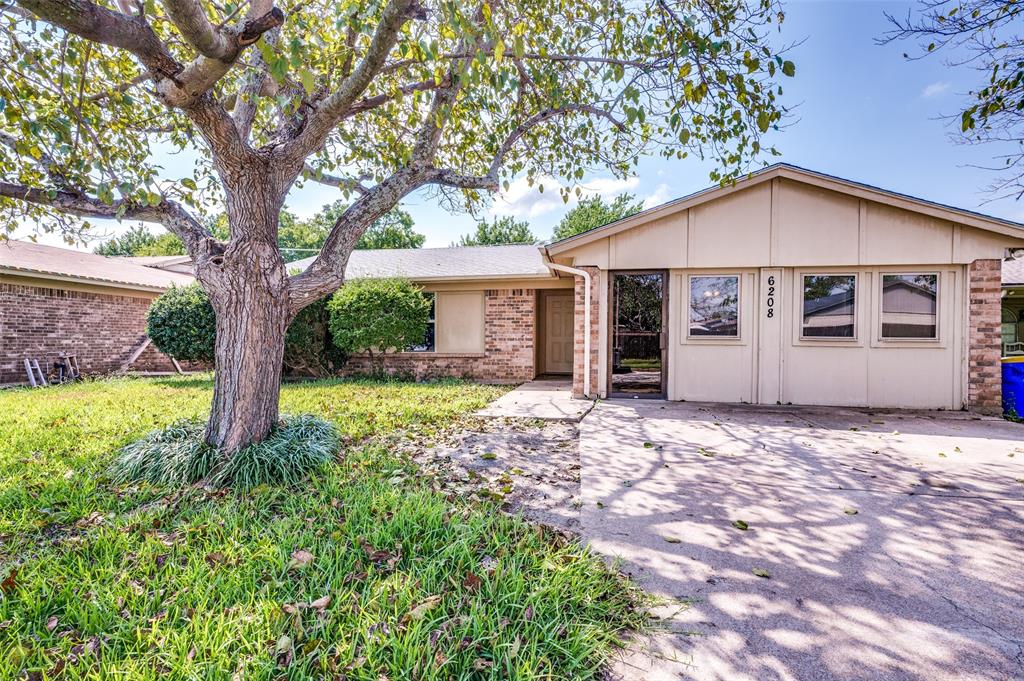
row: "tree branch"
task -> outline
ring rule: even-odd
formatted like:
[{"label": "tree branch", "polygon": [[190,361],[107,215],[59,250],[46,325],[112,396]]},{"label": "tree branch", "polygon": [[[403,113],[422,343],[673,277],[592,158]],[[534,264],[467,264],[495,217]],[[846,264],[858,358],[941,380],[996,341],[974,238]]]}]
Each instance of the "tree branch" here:
[{"label": "tree branch", "polygon": [[308,163],[304,167],[303,172],[305,177],[318,183],[323,185],[336,187],[340,189],[347,189],[360,194],[366,194],[371,190],[361,183],[359,179],[353,178],[346,178],[326,173],[315,168]]},{"label": "tree branch", "polygon": [[202,55],[212,59],[222,60],[230,57],[234,47],[228,37],[216,29],[209,20],[204,9],[199,0],[163,0],[162,4],[171,20],[188,43]]},{"label": "tree branch", "polygon": [[518,141],[532,129],[554,118],[573,113],[582,113],[604,118],[620,129],[624,129],[624,125],[609,112],[593,105],[576,104],[542,110],[517,126],[509,135],[497,150],[486,174],[481,176],[466,175],[450,169],[433,169],[429,176],[428,182],[451,187],[466,189],[484,189],[490,191],[497,191],[499,187],[499,174],[505,158]]},{"label": "tree branch", "polygon": [[375,31],[366,54],[363,59],[343,81],[339,87],[310,115],[298,135],[290,142],[280,148],[279,153],[293,161],[303,159],[321,147],[331,131],[344,116],[346,112],[366,89],[385,64],[388,56],[396,43],[402,26],[411,18],[422,16],[424,11],[416,0],[389,0]]}]

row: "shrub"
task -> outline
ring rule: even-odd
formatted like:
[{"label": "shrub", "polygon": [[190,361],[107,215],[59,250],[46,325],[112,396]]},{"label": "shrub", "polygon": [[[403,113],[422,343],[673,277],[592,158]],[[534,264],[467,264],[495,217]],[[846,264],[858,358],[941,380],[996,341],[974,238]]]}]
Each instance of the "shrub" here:
[{"label": "shrub", "polygon": [[122,448],[111,469],[111,476],[118,482],[143,481],[164,486],[181,487],[202,481],[214,486],[247,489],[264,484],[292,485],[335,457],[340,445],[340,435],[331,423],[311,415],[285,417],[264,441],[250,445],[228,456],[220,455],[217,450],[204,442],[204,424],[197,421],[182,421],[160,430]]},{"label": "shrub", "polygon": [[339,349],[346,353],[368,352],[372,356],[376,352],[380,355],[390,350],[404,350],[422,342],[426,334],[431,303],[429,298],[417,287],[405,279],[368,279],[349,282],[333,295],[328,304],[330,329],[333,341]]},{"label": "shrub", "polygon": [[[147,316],[147,333],[160,351],[181,360],[194,360],[212,363],[215,359],[216,317],[207,293],[197,283],[184,287],[174,287],[157,298],[150,307]],[[345,359],[330,340],[327,308],[325,299],[316,302],[302,310],[288,328],[285,341],[284,367],[287,372],[320,377],[330,374],[334,365],[340,364]]]},{"label": "shrub", "polygon": [[153,301],[147,313],[147,333],[157,348],[162,352],[178,359],[212,362],[215,356],[215,314],[206,292],[197,283],[182,287],[173,287]]}]

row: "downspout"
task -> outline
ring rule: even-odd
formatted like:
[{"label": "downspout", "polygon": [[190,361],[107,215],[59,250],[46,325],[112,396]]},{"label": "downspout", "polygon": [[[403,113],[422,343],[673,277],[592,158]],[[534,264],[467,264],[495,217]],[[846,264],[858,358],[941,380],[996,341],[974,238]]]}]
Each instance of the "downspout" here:
[{"label": "downspout", "polygon": [[584,296],[584,363],[583,389],[584,397],[589,399],[591,395],[591,387],[590,383],[591,371],[591,277],[590,273],[584,270],[551,262],[545,248],[545,265],[550,269],[563,272],[582,277],[585,285]]}]

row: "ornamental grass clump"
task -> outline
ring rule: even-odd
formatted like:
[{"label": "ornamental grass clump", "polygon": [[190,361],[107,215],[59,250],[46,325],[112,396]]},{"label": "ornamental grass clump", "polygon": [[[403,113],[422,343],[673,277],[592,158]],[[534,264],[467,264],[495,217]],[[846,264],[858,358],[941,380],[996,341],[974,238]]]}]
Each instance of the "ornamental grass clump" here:
[{"label": "ornamental grass clump", "polygon": [[143,481],[162,486],[180,487],[200,482],[219,488],[249,489],[264,484],[288,486],[303,480],[311,473],[333,459],[340,447],[340,437],[334,425],[312,415],[284,416],[265,440],[245,447],[230,455],[223,455],[204,441],[204,424],[197,421],[181,421],[149,434],[143,438],[122,448],[111,469],[112,478],[120,482]]}]

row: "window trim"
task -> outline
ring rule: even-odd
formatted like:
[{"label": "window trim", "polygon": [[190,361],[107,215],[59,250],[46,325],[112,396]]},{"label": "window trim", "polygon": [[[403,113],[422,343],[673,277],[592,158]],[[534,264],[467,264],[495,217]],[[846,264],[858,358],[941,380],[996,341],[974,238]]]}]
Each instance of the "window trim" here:
[{"label": "window trim", "polygon": [[[877,339],[880,343],[889,344],[900,344],[904,343],[917,344],[937,344],[942,342],[941,300],[943,295],[942,272],[935,270],[881,270],[877,272],[878,303],[877,326]],[[935,324],[935,335],[931,337],[922,337],[884,336],[884,276],[904,276],[906,275],[931,275],[936,277]]]},{"label": "window trim", "polygon": [[[685,278],[686,283],[684,299],[686,307],[686,314],[682,316],[685,327],[685,340],[700,343],[733,343],[744,340],[743,308],[744,290],[743,282],[744,274],[737,272],[709,272],[705,273],[688,273]],[[735,335],[695,335],[690,332],[691,319],[690,300],[692,293],[692,279],[697,278],[712,278],[734,277],[737,281],[737,292],[736,313],[737,331]]]},{"label": "window trim", "polygon": [[[797,300],[799,307],[799,313],[796,317],[799,341],[814,344],[837,343],[847,344],[860,342],[860,336],[861,277],[859,272],[853,271],[827,272],[816,270],[798,270],[795,274],[797,289]],[[808,336],[804,334],[805,325],[804,321],[805,315],[804,308],[805,278],[810,277],[853,277],[854,281],[853,322],[853,336]]]}]

